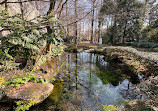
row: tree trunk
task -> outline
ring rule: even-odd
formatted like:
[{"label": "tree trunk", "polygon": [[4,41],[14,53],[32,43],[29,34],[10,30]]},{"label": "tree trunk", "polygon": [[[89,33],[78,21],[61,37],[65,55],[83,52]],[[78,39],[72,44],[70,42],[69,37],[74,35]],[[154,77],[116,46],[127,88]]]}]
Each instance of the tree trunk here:
[{"label": "tree trunk", "polygon": [[[54,9],[56,1],[57,0],[50,0],[50,4],[49,9],[47,13],[47,15],[50,15]],[[47,41],[46,50],[46,54],[49,54],[47,53],[51,54],[51,42],[49,41]],[[52,30],[50,26],[47,26],[47,33],[51,34],[52,32]]]},{"label": "tree trunk", "polygon": [[[77,45],[78,44],[77,37],[78,32],[77,31],[77,22],[75,24],[75,44]],[[75,7],[74,5],[75,9],[75,19],[77,20],[77,0],[75,0]]]},{"label": "tree trunk", "polygon": [[[68,22],[66,23],[67,25],[67,34],[66,38],[69,39],[67,38],[69,35],[69,29]],[[68,16],[68,6],[66,2],[66,16]],[[68,20],[67,19],[67,21],[68,21]]]},{"label": "tree trunk", "polygon": [[126,31],[127,24],[127,20],[125,20],[125,25],[123,34],[123,38],[122,43],[126,42],[125,41]]},{"label": "tree trunk", "polygon": [[22,16],[22,19],[24,19],[24,10],[22,2],[22,0],[18,0],[22,3],[20,3],[20,8]]},{"label": "tree trunk", "polygon": [[5,7],[6,12],[8,12],[8,7],[7,0],[4,1]]},{"label": "tree trunk", "polygon": [[93,34],[94,30],[93,32],[94,22],[94,13],[95,9],[94,11],[94,5],[95,1],[92,1],[92,14],[91,27],[91,39],[90,43],[93,43],[94,42],[94,38]]},{"label": "tree trunk", "polygon": [[116,14],[114,17],[114,24],[112,36],[112,45],[116,45],[116,40],[115,42],[116,36]]}]

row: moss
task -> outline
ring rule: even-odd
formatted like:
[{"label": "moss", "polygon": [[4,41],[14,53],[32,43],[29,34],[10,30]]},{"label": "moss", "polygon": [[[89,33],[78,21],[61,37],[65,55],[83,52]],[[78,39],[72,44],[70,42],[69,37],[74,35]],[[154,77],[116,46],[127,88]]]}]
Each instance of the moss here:
[{"label": "moss", "polygon": [[109,106],[105,105],[104,104],[103,110],[106,111],[116,111],[117,109],[118,108],[112,105],[107,105]]},{"label": "moss", "polygon": [[60,83],[56,83],[54,86],[53,92],[52,93],[48,98],[57,103],[58,103],[61,97],[63,89],[63,85]]},{"label": "moss", "polygon": [[109,84],[110,83],[114,85],[117,85],[119,81],[118,82],[118,78],[117,75],[112,73],[112,72],[107,71],[105,72],[97,72],[96,75],[101,79],[104,84]]},{"label": "moss", "polygon": [[137,110],[140,111],[154,111],[154,110],[148,107],[141,107]]}]

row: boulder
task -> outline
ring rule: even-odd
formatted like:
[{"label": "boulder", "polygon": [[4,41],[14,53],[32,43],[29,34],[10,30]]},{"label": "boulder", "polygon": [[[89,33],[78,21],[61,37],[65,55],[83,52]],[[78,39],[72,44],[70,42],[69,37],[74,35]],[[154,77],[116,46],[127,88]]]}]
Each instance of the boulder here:
[{"label": "boulder", "polygon": [[35,83],[30,82],[26,84],[19,87],[14,88],[7,92],[6,95],[9,100],[18,100],[27,101],[34,100],[37,102],[35,103],[40,103],[44,100],[52,93],[54,86],[52,84],[48,83],[49,84]]}]

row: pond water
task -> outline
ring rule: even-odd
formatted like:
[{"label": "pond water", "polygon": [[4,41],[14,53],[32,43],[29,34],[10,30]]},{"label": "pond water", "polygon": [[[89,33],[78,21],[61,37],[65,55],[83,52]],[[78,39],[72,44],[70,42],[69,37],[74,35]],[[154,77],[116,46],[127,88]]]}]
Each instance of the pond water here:
[{"label": "pond water", "polygon": [[[68,54],[67,57],[67,62],[61,73],[67,73],[68,76],[68,80],[63,82],[65,89],[63,90],[68,89],[65,91],[63,91],[65,96],[64,95],[61,99],[60,105],[56,105],[56,110],[79,111],[83,110],[88,111],[86,110],[95,111],[103,111],[102,106],[105,105],[113,105],[119,107],[125,106],[123,105],[127,103],[127,101],[128,101],[136,99],[143,99],[142,95],[137,94],[134,89],[135,84],[139,83],[141,76],[133,73],[125,64],[119,63],[115,63],[111,62],[102,55],[95,54],[83,52],[82,53],[78,53]],[[48,111],[53,103],[53,102],[49,97],[48,99],[34,109],[43,110],[46,108]],[[69,92],[69,94],[66,93]]]}]

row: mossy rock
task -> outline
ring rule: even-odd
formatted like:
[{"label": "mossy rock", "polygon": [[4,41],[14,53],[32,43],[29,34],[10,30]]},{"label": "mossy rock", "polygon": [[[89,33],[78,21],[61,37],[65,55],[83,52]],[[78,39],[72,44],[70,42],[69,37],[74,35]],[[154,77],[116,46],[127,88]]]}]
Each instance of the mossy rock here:
[{"label": "mossy rock", "polygon": [[56,103],[58,103],[62,94],[63,89],[63,85],[60,83],[56,83],[54,86],[54,90],[53,91],[49,97],[49,99],[50,99]]},{"label": "mossy rock", "polygon": [[35,83],[30,82],[20,87],[16,87],[12,89],[6,93],[8,99],[12,101],[13,99],[13,101],[17,100],[26,101],[34,100],[37,102],[35,103],[40,103],[44,100],[50,95],[53,90],[54,86],[52,84],[48,83],[49,84]]}]

